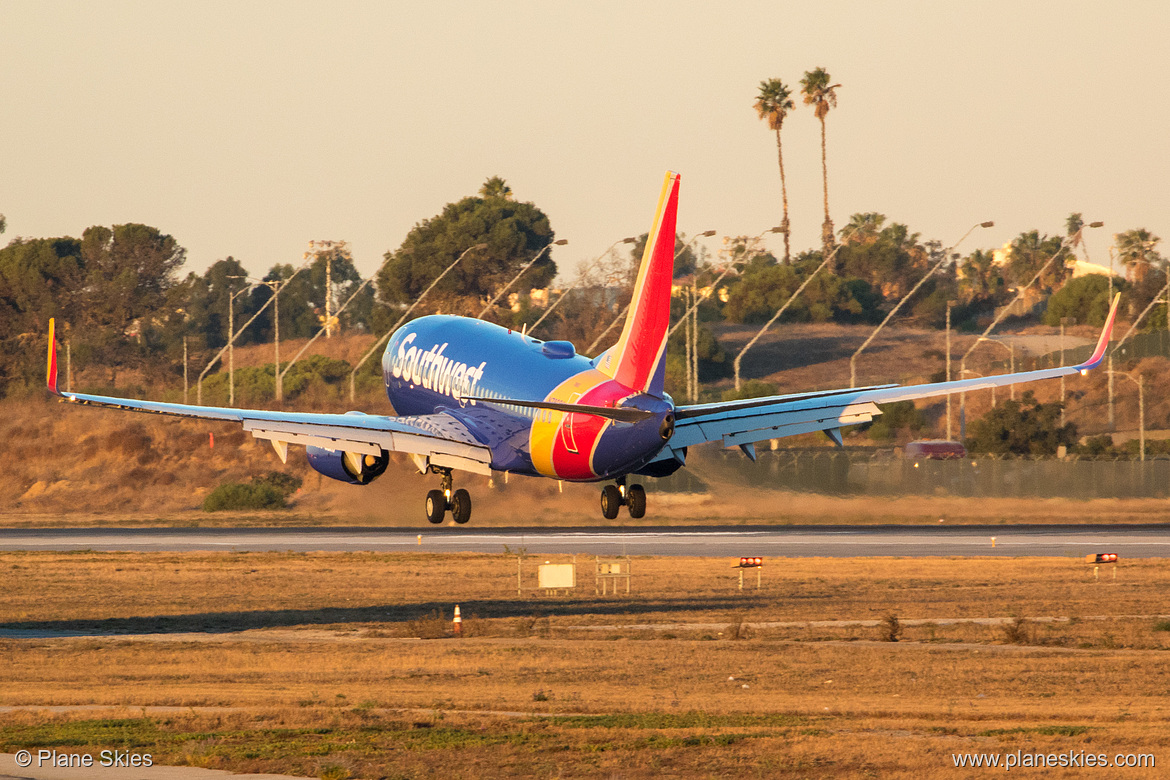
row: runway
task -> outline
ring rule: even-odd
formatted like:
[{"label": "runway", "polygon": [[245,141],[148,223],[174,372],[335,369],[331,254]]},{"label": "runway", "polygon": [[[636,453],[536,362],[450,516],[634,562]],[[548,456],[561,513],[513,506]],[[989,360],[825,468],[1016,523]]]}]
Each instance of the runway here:
[{"label": "runway", "polygon": [[330,527],[294,528],[106,528],[0,529],[0,551],[121,551],[144,552],[217,551],[293,551],[458,552],[495,553],[525,551],[530,554],[573,553],[604,555],[822,557],[1032,556],[1071,557],[1111,551],[1125,558],[1170,557],[1170,525],[1106,525],[891,526],[755,526],[499,528],[452,527],[410,528]]}]

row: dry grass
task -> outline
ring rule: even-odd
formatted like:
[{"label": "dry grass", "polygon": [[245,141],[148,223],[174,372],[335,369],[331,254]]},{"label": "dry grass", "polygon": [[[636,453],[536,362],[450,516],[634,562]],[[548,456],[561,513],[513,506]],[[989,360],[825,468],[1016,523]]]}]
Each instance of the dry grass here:
[{"label": "dry grass", "polygon": [[[1160,615],[1170,575],[1162,560],[1127,562],[1113,581],[1093,582],[1077,561],[1050,559],[804,559],[767,561],[763,591],[739,593],[727,560],[636,558],[633,595],[614,599],[583,594],[554,599],[515,595],[515,558],[501,555],[7,553],[2,555],[0,705],[94,705],[114,709],[56,714],[20,711],[0,716],[0,746],[139,744],[154,751],[156,762],[319,775],[336,765],[358,777],[702,777],[746,774],[767,777],[951,777],[953,752],[1026,750],[1167,753],[1170,633]],[[446,638],[454,602],[463,605],[465,639]],[[137,708],[163,705],[190,708],[184,713],[150,713]],[[990,617],[1003,619],[996,624],[921,622]],[[887,642],[890,616],[899,620],[898,643]],[[848,625],[807,623],[820,620],[858,621]]]}]

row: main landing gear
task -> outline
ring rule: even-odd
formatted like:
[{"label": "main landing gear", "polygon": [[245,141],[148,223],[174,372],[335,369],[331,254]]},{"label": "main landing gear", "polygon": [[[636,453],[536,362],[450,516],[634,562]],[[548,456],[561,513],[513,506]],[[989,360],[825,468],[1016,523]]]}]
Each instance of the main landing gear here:
[{"label": "main landing gear", "polygon": [[603,516],[607,519],[615,519],[622,505],[627,505],[631,519],[639,519],[644,517],[646,509],[646,492],[641,484],[632,484],[627,487],[625,477],[620,477],[615,485],[607,485],[601,492],[601,505]]},{"label": "main landing gear", "polygon": [[442,489],[433,489],[427,493],[425,505],[426,517],[431,524],[441,524],[448,509],[450,510],[454,521],[459,524],[466,524],[471,518],[471,500],[468,491],[464,489],[452,490],[452,474],[450,469],[436,469],[442,476]]}]

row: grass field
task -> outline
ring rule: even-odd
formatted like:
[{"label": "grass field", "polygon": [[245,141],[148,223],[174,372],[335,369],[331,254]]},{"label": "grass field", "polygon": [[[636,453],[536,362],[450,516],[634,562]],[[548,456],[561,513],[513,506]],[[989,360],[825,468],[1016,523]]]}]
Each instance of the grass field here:
[{"label": "grass field", "polygon": [[[769,559],[761,591],[740,591],[727,559],[634,558],[631,596],[594,597],[590,559],[579,558],[578,592],[568,597],[517,595],[515,555],[345,554],[123,554],[0,553],[0,708],[0,744],[0,748],[129,749],[152,753],[156,762],[329,777],[954,777],[953,752],[1035,752],[1150,753],[1169,761],[1170,618],[1165,600],[1170,574],[1163,560],[1124,561],[1115,580],[1093,581],[1084,565],[1071,559]],[[451,610],[462,606],[464,637],[451,637]],[[526,560],[526,586],[535,585],[535,563],[567,556]],[[1156,776],[1135,768],[1101,776]]]}]

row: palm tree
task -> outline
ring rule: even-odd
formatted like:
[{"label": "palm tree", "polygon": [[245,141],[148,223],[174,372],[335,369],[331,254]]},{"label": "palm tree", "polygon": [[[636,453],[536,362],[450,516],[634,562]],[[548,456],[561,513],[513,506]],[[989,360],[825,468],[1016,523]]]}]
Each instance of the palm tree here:
[{"label": "palm tree", "polygon": [[1143,227],[1116,234],[1114,238],[1119,258],[1128,268],[1134,281],[1140,286],[1144,281],[1150,266],[1162,263],[1165,259],[1154,249],[1161,239]]},{"label": "palm tree", "polygon": [[823,248],[826,255],[830,252],[834,241],[833,223],[830,218],[827,185],[825,117],[830,109],[836,107],[837,99],[835,91],[842,84],[830,84],[830,76],[822,66],[805,73],[801,81],[804,104],[813,106],[815,115],[820,122],[821,128],[823,184],[825,219],[822,229]]},{"label": "palm tree", "polygon": [[784,258],[785,264],[791,264],[790,247],[788,205],[781,139],[781,128],[788,111],[794,107],[790,90],[780,79],[770,79],[760,82],[759,93],[754,105],[759,118],[768,120],[769,128],[775,131],[778,154],[779,168],[782,188],[783,216],[781,224],[785,246]]},{"label": "palm tree", "polygon": [[484,198],[502,198],[510,201],[512,197],[512,191],[510,187],[503,178],[496,176],[492,176],[480,187],[479,194]]}]

